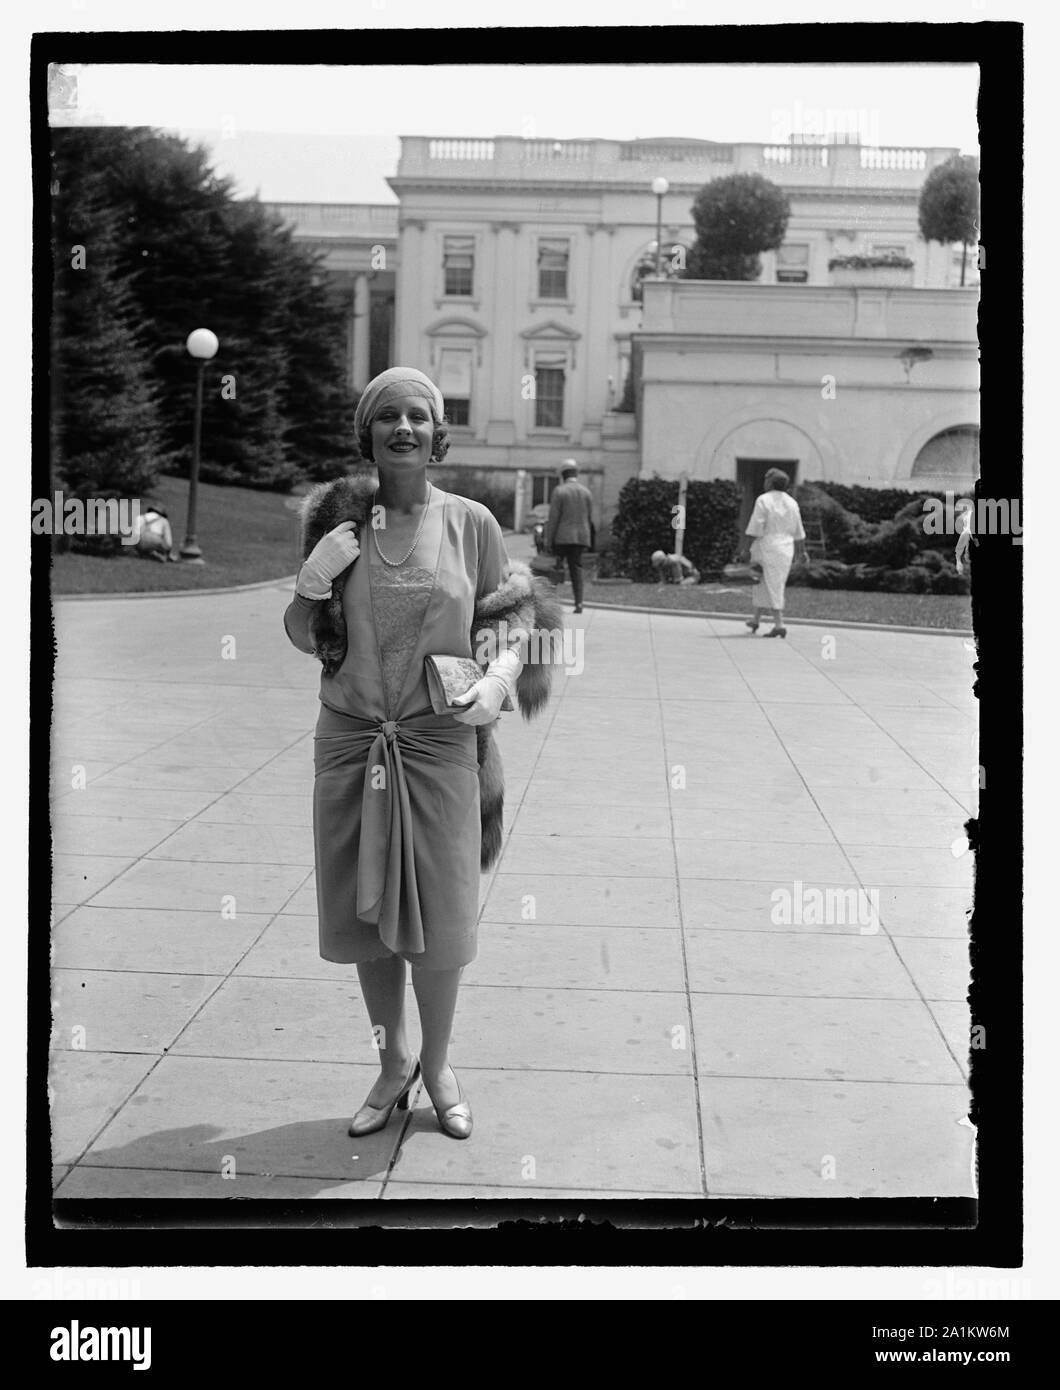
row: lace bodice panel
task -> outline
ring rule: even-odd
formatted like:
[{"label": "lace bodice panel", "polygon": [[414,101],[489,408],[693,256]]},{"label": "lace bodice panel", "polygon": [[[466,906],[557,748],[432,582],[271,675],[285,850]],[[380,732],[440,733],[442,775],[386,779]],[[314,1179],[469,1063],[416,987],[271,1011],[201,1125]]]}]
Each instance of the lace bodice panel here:
[{"label": "lace bodice panel", "polygon": [[411,658],[417,645],[427,607],[432,593],[434,578],[432,571],[426,568],[409,565],[394,569],[381,564],[371,564],[369,574],[372,590],[372,600],[387,703],[391,709],[397,709]]}]

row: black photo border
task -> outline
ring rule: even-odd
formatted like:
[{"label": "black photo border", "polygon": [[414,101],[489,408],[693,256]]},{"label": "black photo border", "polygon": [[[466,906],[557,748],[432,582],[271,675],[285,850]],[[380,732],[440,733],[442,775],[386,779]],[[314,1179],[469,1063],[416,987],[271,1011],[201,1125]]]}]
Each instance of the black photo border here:
[{"label": "black photo border", "polygon": [[[977,644],[983,784],[979,817],[968,826],[977,861],[972,927],[972,1019],[984,1028],[988,1046],[972,1054],[972,1121],[978,1126],[979,1198],[910,1199],[497,1201],[63,1200],[52,1196],[47,1084],[50,1007],[49,731],[54,639],[49,590],[49,538],[33,537],[31,555],[31,672],[26,1254],[30,1267],[235,1266],[966,1266],[1019,1267],[1022,1247],[1022,642],[1021,549],[1005,536],[982,536],[977,554],[972,603]],[[375,53],[398,51],[414,64],[523,64],[577,67],[607,64],[978,64],[982,175],[981,496],[1022,498],[1022,358],[1023,26],[1015,21],[964,24],[853,23],[562,29],[304,30],[34,34],[29,67],[33,194],[33,278],[32,495],[50,496],[48,375],[51,283],[47,71],[49,63],[362,65]]]}]

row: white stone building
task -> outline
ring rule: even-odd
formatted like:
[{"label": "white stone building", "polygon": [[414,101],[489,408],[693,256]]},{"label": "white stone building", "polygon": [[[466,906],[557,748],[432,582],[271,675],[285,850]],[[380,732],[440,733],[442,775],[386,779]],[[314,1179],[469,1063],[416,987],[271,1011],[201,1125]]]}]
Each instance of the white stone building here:
[{"label": "white stone building", "polygon": [[[635,339],[642,329],[641,278],[653,264],[657,220],[665,258],[677,258],[695,239],[690,207],[697,190],[714,178],[737,172],[761,172],[789,193],[792,211],[784,245],[763,257],[761,280],[722,300],[752,312],[761,292],[769,301],[771,350],[793,361],[821,332],[814,320],[832,300],[819,294],[841,276],[828,262],[844,255],[900,255],[914,263],[897,275],[920,300],[918,323],[929,338],[930,318],[959,280],[960,250],[922,242],[917,229],[918,194],[928,171],[958,151],[947,149],[885,149],[872,146],[723,144],[690,140],[584,141],[405,137],[392,186],[400,207],[275,205],[296,225],[298,237],[323,246],[350,296],[350,383],[358,388],[382,367],[398,361],[418,366],[438,380],[449,404],[453,442],[448,462],[518,474],[522,509],[547,501],[560,459],[574,455],[606,515],[611,513],[623,482],[640,471],[650,473],[671,456],[668,437],[658,435],[658,383],[647,382],[642,428],[623,400]],[[722,374],[724,400],[709,392],[696,408],[755,411],[780,382],[732,375],[714,333],[709,352],[688,343],[681,349],[688,371]],[[832,475],[884,478],[879,468],[839,447],[829,458]],[[860,370],[867,360],[858,334],[841,334]],[[901,401],[908,405],[920,388],[923,372],[917,367]],[[659,177],[669,185],[661,199],[651,189]],[[711,337],[711,324],[700,315],[699,332]]]},{"label": "white stone building", "polygon": [[872,486],[967,492],[978,471],[978,396],[977,291],[897,288],[870,284],[863,287],[798,287],[710,281],[650,281],[645,284],[643,328],[635,337],[639,358],[639,409],[642,472],[649,476],[734,479],[741,487],[746,516],[768,467],[780,467],[797,482],[825,480]]}]

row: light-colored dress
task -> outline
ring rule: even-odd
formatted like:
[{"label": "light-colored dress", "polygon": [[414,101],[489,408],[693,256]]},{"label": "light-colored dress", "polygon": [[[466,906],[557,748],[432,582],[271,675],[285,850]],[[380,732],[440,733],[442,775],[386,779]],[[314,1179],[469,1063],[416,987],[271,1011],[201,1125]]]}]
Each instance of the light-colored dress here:
[{"label": "light-colored dress", "polygon": [[[422,532],[408,561],[397,570],[383,564],[367,528],[361,535],[361,553],[349,571],[342,597],[348,642],[345,658],[335,675],[321,677],[321,709],[315,736],[314,831],[320,955],[331,962],[354,963],[398,954],[420,967],[444,970],[469,963],[476,956],[481,836],[476,730],[446,714],[433,714],[424,673],[424,658],[430,654],[470,655],[475,599],[499,586],[508,563],[500,526],[485,506],[432,488]],[[378,534],[385,554],[395,559],[384,530]]]},{"label": "light-colored dress", "polygon": [[754,537],[751,547],[751,559],[762,565],[763,579],[752,588],[752,604],[758,608],[784,609],[785,585],[793,561],[795,541],[806,539],[797,502],[784,490],[772,489],[757,497],[745,534]]}]

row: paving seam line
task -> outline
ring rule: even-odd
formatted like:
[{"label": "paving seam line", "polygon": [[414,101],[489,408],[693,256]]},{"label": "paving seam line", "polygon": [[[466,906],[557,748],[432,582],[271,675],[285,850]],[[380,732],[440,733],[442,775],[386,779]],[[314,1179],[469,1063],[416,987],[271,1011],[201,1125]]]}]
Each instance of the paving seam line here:
[{"label": "paving seam line", "polygon": [[[956,629],[875,623],[847,620],[835,620],[824,617],[806,618],[785,616],[785,624],[829,628],[834,627],[889,632],[970,637],[974,636],[973,629]],[[593,602],[586,599],[584,607],[602,611],[630,612],[690,618],[746,622],[746,614],[729,612],[675,609]]]}]

